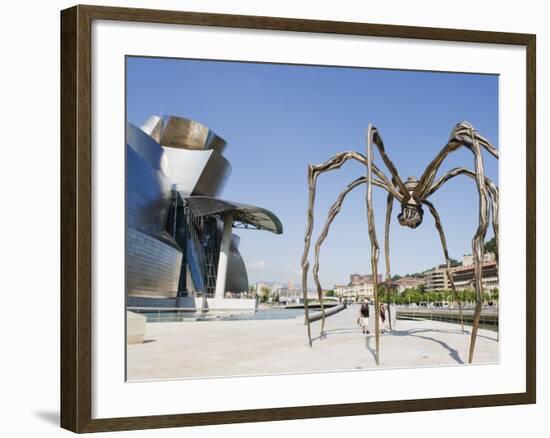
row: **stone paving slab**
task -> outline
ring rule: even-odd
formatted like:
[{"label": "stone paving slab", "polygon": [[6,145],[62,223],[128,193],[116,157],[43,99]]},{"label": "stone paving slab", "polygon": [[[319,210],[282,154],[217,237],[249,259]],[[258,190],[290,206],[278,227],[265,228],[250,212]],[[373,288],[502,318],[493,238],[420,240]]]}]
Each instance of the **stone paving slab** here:
[{"label": "stone paving slab", "polygon": [[[202,377],[270,374],[377,368],[374,355],[375,341],[373,332],[365,336],[356,323],[358,306],[353,306],[326,319],[324,339],[319,339],[320,322],[312,323],[313,348],[308,348],[307,333],[302,318],[285,320],[203,321],[147,324],[144,344],[127,345],[128,381]],[[392,333],[387,332],[381,335],[381,368],[448,365],[466,364],[470,338],[470,327],[465,327],[467,333],[462,333],[458,324],[433,321],[398,320]],[[474,363],[497,363],[499,356],[497,333],[489,330],[479,329]]]}]

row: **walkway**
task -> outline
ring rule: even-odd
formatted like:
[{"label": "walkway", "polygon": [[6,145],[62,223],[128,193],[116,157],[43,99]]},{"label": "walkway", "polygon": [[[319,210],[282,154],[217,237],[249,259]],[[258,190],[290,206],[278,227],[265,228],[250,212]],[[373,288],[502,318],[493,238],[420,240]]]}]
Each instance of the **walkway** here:
[{"label": "walkway", "polygon": [[[359,306],[352,306],[326,320],[326,338],[319,339],[320,322],[312,323],[312,334],[315,339],[312,348],[308,348],[306,330],[302,319],[282,320],[253,320],[169,323],[148,323],[146,330],[145,343],[129,345],[127,350],[128,380],[166,379],[170,378],[268,374],[377,368],[374,358],[375,335],[364,336],[356,323]],[[463,334],[458,324],[430,321],[416,321],[398,320],[393,332],[381,335],[381,368],[396,367],[454,365],[466,363],[470,338],[469,327],[465,327],[468,333]],[[498,345],[496,332],[479,329],[474,363],[498,363]]]}]

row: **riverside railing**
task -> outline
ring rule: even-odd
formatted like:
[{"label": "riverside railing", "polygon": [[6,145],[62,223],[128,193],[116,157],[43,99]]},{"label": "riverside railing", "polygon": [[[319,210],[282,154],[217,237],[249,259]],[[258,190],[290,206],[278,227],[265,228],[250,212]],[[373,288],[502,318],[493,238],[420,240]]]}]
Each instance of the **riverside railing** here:
[{"label": "riverside railing", "polygon": [[[398,307],[396,313],[397,319],[412,319],[433,320],[445,322],[460,323],[460,315],[458,309],[453,309],[437,307],[410,307],[404,306]],[[487,306],[483,308],[480,318],[480,323],[484,326],[495,330],[498,329],[499,321],[498,307],[492,306]],[[462,312],[464,324],[470,325],[473,321],[474,311],[474,307],[463,307]]]}]

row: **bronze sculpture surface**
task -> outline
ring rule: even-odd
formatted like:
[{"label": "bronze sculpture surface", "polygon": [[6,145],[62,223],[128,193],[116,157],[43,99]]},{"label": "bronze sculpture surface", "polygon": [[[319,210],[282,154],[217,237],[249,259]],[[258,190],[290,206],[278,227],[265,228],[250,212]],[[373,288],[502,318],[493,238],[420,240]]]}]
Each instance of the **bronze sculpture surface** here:
[{"label": "bronze sculpture surface", "polygon": [[[424,214],[423,205],[427,207],[433,218],[440,238],[446,263],[446,272],[452,291],[453,298],[457,301],[463,332],[462,313],[462,306],[457,294],[451,271],[451,262],[448,252],[445,235],[438,211],[428,198],[448,181],[459,175],[465,175],[475,180],[479,198],[479,224],[472,240],[474,264],[475,306],[468,361],[472,364],[483,299],[482,274],[484,251],[484,241],[491,216],[496,243],[496,257],[498,265],[499,189],[484,173],[482,147],[498,159],[499,153],[486,138],[480,135],[470,123],[463,121],[454,127],[448,141],[427,167],[420,178],[410,177],[404,183],[399,175],[396,168],[386,153],[382,139],[376,127],[369,125],[367,131],[366,156],[354,151],[347,151],[338,154],[322,164],[308,167],[309,198],[304,248],[301,265],[302,269],[302,286],[309,345],[312,345],[311,331],[307,298],[307,278],[309,267],[309,254],[314,221],[314,209],[317,177],[323,173],[338,169],[348,160],[355,160],[365,165],[367,170],[366,176],[361,176],[347,185],[330,208],[323,228],[315,244],[314,255],[314,264],[312,273],[321,305],[322,316],[321,329],[321,339],[324,333],[325,317],[321,285],[318,277],[320,250],[334,219],[339,212],[345,198],[350,191],[363,184],[367,185],[366,198],[368,228],[371,247],[371,264],[374,292],[374,308],[379,310],[378,287],[378,261],[380,249],[377,238],[372,201],[372,189],[373,185],[388,191],[385,227],[385,237],[386,289],[389,295],[390,285],[389,228],[394,199],[401,203],[401,211],[397,218],[400,224],[414,229],[422,223]],[[454,168],[435,181],[436,175],[446,156],[464,146],[472,152],[474,159],[474,171],[463,167]],[[391,175],[391,181],[374,163],[374,145]],[[375,318],[376,360],[379,365],[380,355],[379,318]]]}]

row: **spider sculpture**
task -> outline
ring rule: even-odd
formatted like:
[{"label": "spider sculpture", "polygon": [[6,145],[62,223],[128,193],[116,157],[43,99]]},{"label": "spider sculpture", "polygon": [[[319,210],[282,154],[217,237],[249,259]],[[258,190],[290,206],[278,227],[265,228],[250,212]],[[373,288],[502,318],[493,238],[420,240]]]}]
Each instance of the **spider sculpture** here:
[{"label": "spider sculpture", "polygon": [[[423,205],[427,207],[433,218],[439,235],[446,263],[446,272],[454,300],[458,303],[460,319],[462,324],[462,308],[451,273],[451,263],[448,252],[445,235],[438,211],[428,198],[448,181],[459,175],[468,176],[475,181],[479,197],[479,223],[472,241],[474,264],[475,308],[470,342],[468,363],[472,363],[483,298],[482,275],[482,266],[484,254],[484,242],[490,216],[497,246],[496,259],[498,264],[499,191],[497,186],[484,174],[482,148],[498,159],[499,155],[497,150],[467,122],[461,122],[454,127],[447,143],[427,167],[420,179],[411,176],[403,183],[394,165],[386,153],[382,139],[377,129],[373,125],[368,126],[366,156],[354,151],[341,152],[321,165],[308,166],[309,203],[302,261],[302,285],[309,345],[312,346],[310,320],[307,299],[307,278],[309,267],[308,259],[314,220],[313,214],[315,199],[317,177],[322,173],[338,169],[349,159],[357,160],[366,166],[366,176],[359,177],[346,186],[330,209],[324,226],[315,244],[314,255],[315,260],[312,272],[321,305],[321,338],[324,338],[325,311],[323,303],[322,290],[318,275],[320,250],[334,219],[339,212],[347,194],[360,185],[366,184],[366,198],[368,229],[371,248],[371,265],[374,290],[374,307],[379,310],[378,289],[378,260],[380,251],[375,227],[372,194],[373,185],[381,188],[388,192],[385,225],[385,239],[386,289],[389,297],[390,285],[389,228],[394,199],[401,203],[401,211],[397,217],[400,225],[415,229],[422,223],[424,215]],[[448,155],[464,146],[472,152],[474,159],[474,170],[461,167],[452,169],[435,181],[436,175],[443,161]],[[391,174],[391,181],[374,163],[374,145],[378,151],[383,162]],[[376,363],[380,362],[379,318],[375,318],[376,354]]]}]

